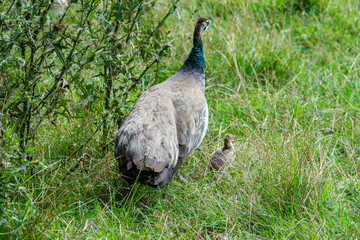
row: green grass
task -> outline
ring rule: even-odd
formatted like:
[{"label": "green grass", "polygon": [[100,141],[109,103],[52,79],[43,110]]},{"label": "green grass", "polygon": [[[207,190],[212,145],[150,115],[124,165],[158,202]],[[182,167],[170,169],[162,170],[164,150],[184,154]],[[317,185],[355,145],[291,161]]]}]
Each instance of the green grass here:
[{"label": "green grass", "polygon": [[[67,175],[68,169],[77,163],[78,159],[67,160],[71,153],[91,135],[91,131],[79,128],[77,122],[60,119],[59,128],[54,128],[49,122],[42,130],[35,161],[44,165],[43,170],[30,178],[18,178],[18,183],[13,189],[13,200],[5,206],[1,237],[5,238],[116,239],[140,238],[145,239],[317,239],[356,239],[360,237],[360,137],[359,24],[360,6],[358,1],[290,0],[206,1],[182,0],[175,16],[166,23],[174,36],[172,57],[160,64],[158,74],[161,81],[172,75],[181,65],[191,48],[193,25],[199,15],[213,20],[204,37],[207,81],[206,94],[210,111],[208,132],[199,150],[192,154],[181,168],[181,174],[189,184],[185,185],[178,177],[166,188],[158,190],[141,185],[129,186],[118,177],[112,146],[105,155],[91,143],[82,150],[90,155],[91,159],[85,158],[84,165],[87,172],[79,168]],[[220,146],[225,133],[235,134],[236,160],[224,173],[212,173],[205,169],[211,153]],[[158,1],[159,13],[165,12],[169,5],[168,1]],[[148,86],[156,83],[150,78],[145,80]],[[81,119],[88,122],[93,125],[92,119]]]}]

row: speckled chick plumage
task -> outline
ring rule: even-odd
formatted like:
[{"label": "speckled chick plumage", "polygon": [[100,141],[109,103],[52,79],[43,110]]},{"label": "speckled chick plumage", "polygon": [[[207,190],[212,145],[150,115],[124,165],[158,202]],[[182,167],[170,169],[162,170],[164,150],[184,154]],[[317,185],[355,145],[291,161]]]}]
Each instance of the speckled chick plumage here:
[{"label": "speckled chick plumage", "polygon": [[224,138],[224,146],[215,151],[212,155],[208,166],[210,170],[215,171],[220,171],[222,170],[229,164],[234,160],[234,151],[232,143],[233,137],[234,136],[230,134],[226,134]]},{"label": "speckled chick plumage", "polygon": [[114,138],[115,146],[115,156],[119,164],[120,173],[129,183],[133,183],[136,179],[141,182],[157,188],[165,187],[178,172],[185,159],[200,145],[206,133],[208,122],[208,109],[205,97],[205,66],[203,52],[202,35],[211,21],[201,17],[196,24],[194,34],[194,46],[185,62],[178,72],[162,83],[152,87],[142,94],[127,117]]}]

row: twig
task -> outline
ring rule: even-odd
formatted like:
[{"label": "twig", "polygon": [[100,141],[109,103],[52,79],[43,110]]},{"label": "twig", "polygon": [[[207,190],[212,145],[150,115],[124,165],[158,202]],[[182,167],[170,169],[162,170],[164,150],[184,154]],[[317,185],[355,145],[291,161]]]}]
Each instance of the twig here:
[{"label": "twig", "polygon": [[125,42],[128,43],[128,41],[130,38],[130,36],[131,34],[136,21],[143,6],[142,3],[143,5],[143,0],[141,0],[140,5],[138,8],[136,15],[132,22],[132,25],[131,26]]},{"label": "twig", "polygon": [[[176,5],[179,1],[180,0],[176,0],[173,4],[173,5],[169,10],[165,16],[159,23],[155,29],[153,30],[145,41],[147,43],[148,43],[153,34],[159,30],[162,26],[167,18],[177,9],[177,5]],[[127,65],[131,63],[135,58],[140,51],[141,50],[137,50],[127,63]]]},{"label": "twig", "polygon": [[162,55],[165,50],[168,47],[166,46],[164,47],[163,48],[160,52],[159,57],[160,58],[155,58],[144,70],[140,75],[138,78],[140,80],[145,74],[152,66],[152,65],[160,60],[163,55]]}]

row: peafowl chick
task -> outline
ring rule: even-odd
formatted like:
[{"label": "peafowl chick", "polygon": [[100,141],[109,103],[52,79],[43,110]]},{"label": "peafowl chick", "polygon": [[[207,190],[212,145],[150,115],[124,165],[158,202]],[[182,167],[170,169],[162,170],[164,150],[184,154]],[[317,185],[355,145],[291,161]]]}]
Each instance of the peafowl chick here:
[{"label": "peafowl chick", "polygon": [[171,77],[165,81],[148,89],[139,98],[115,136],[115,156],[118,162],[121,175],[130,183],[137,181],[158,188],[166,186],[179,171],[180,167],[193,151],[198,148],[204,137],[208,126],[208,108],[205,96],[205,64],[204,60],[202,36],[211,22],[204,18],[199,18],[195,26],[193,37],[193,47],[188,57],[180,69]]},{"label": "peafowl chick", "polygon": [[234,152],[232,143],[233,137],[234,136],[230,134],[226,134],[224,138],[224,146],[215,151],[212,155],[208,166],[210,170],[216,171],[220,171],[224,169],[226,165],[227,165],[233,161],[234,157]]}]

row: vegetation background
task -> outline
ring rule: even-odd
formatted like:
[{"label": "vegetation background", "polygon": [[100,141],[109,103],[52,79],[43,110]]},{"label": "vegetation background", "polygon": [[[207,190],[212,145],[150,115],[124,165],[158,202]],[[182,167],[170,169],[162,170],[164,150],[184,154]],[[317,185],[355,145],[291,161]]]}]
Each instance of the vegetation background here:
[{"label": "vegetation background", "polygon": [[[184,0],[174,3],[166,0],[150,1],[71,1],[60,19],[50,15],[50,1],[0,0],[0,38],[1,176],[0,239],[117,239],[121,238],[164,239],[176,238],[187,239],[354,239],[360,238],[360,145],[360,97],[359,64],[360,2],[353,0],[250,0],[204,1]],[[182,166],[181,173],[187,184],[176,177],[167,188],[159,190],[140,185],[129,186],[119,178],[113,154],[112,137],[138,96],[147,88],[168,78],[181,66],[191,48],[193,27],[199,16],[211,19],[212,23],[204,37],[206,65],[206,94],[210,111],[209,130],[201,146]],[[236,161],[223,173],[210,173],[206,167],[210,154],[221,145],[225,133],[235,134]]]}]

